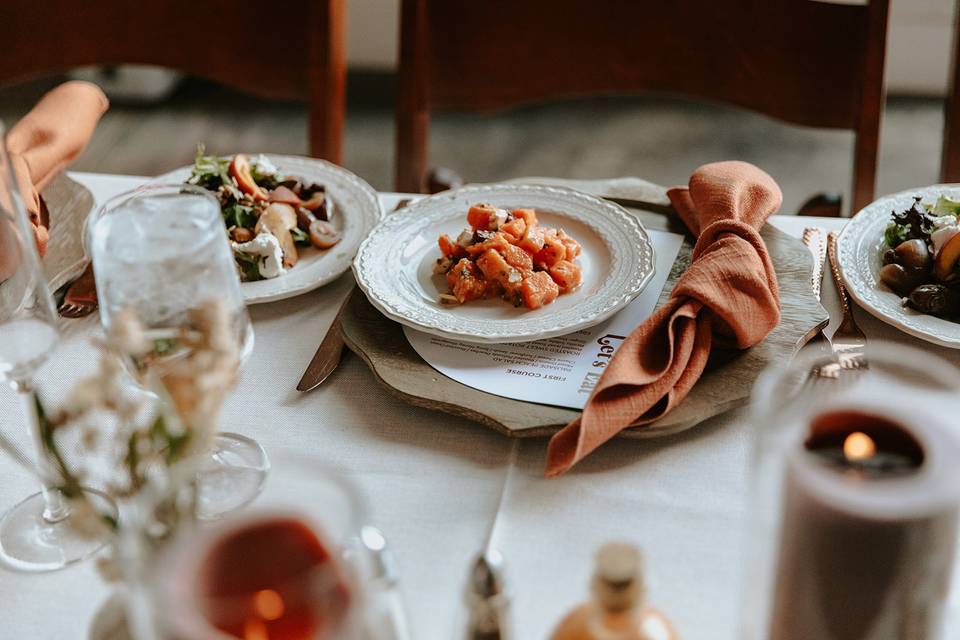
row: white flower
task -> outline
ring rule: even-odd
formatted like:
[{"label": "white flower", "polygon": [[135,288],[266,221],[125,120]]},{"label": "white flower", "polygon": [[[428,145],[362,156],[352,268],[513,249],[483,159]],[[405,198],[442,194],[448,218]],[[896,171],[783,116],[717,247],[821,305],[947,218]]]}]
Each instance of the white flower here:
[{"label": "white flower", "polygon": [[146,337],[141,323],[133,310],[128,308],[123,310],[115,316],[109,330],[108,341],[111,347],[123,354],[134,356],[142,355],[149,350],[150,344]]},{"label": "white flower", "polygon": [[80,380],[72,389],[67,398],[67,410],[71,413],[77,415],[86,413],[100,406],[104,400],[104,394],[105,388],[101,380],[97,377],[89,377]]},{"label": "white flower", "polygon": [[122,580],[123,575],[119,565],[115,558],[105,556],[101,556],[96,559],[96,565],[98,572],[106,582],[118,582]]}]

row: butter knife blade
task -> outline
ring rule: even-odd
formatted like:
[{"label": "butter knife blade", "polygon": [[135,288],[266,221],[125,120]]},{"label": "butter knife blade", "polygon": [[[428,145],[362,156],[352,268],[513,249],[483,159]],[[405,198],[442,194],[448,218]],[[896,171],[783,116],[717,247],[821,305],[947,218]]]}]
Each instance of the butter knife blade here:
[{"label": "butter knife blade", "polygon": [[[313,390],[325,381],[336,368],[341,360],[344,344],[340,330],[341,318],[355,290],[351,289],[346,296],[331,325],[296,388],[302,392]],[[402,198],[394,207],[393,212],[400,210],[411,202],[412,198]]]},{"label": "butter knife blade", "polygon": [[630,198],[615,196],[600,196],[601,199],[629,208],[634,208],[669,216],[675,214],[675,210],[670,202],[653,202]]},{"label": "butter knife blade", "polygon": [[326,334],[296,387],[298,391],[304,392],[312,390],[321,385],[337,367],[341,359],[344,346],[344,342],[340,332],[341,318],[353,294],[352,288],[346,296]]}]

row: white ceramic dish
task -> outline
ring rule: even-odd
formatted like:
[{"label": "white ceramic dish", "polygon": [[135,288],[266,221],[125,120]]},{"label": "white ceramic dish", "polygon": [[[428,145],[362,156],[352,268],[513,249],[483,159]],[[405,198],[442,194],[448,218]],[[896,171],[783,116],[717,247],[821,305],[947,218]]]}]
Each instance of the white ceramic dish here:
[{"label": "white ceramic dish", "polygon": [[884,231],[894,210],[901,211],[910,207],[915,197],[922,197],[924,202],[935,202],[940,194],[960,199],[960,185],[936,185],[906,190],[880,199],[867,206],[848,222],[838,237],[837,246],[838,265],[843,279],[851,295],[860,306],[879,319],[911,335],[945,347],[960,348],[960,323],[925,314],[902,305],[900,296],[880,282],[879,273],[882,263],[882,252],[885,247]]},{"label": "white ceramic dish", "polygon": [[[501,343],[537,340],[565,334],[599,323],[623,307],[642,291],[654,273],[654,251],[642,223],[617,205],[567,188],[538,185],[497,184],[468,187],[431,196],[385,217],[362,244],[352,266],[358,283],[373,305],[393,320],[428,333],[469,342]],[[463,305],[441,305],[438,294],[447,292],[445,280],[431,271],[440,254],[436,240],[443,232],[455,238],[466,225],[466,213],[470,205],[485,202],[504,208],[533,207],[543,226],[563,228],[582,244],[583,252],[579,258],[584,280],[578,289],[537,310],[514,307],[499,299],[480,300]]]},{"label": "white ceramic dish", "polygon": [[[295,156],[264,154],[282,173],[303,178],[324,185],[333,200],[335,208],[332,224],[342,233],[342,240],[330,250],[322,251],[312,248],[301,248],[299,261],[295,266],[276,278],[242,283],[241,288],[247,304],[256,304],[289,298],[315,289],[337,278],[349,268],[360,244],[381,218],[382,213],[376,191],[362,179],[337,165],[321,160]],[[190,175],[191,167],[187,166],[157,177],[153,182],[176,183],[185,181]]]}]

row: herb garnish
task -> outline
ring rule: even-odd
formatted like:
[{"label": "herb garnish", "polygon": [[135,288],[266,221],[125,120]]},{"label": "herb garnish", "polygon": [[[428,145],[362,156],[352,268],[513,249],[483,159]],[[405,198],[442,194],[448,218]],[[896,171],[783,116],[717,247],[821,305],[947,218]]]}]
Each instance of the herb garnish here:
[{"label": "herb garnish", "polygon": [[204,144],[198,144],[193,168],[187,182],[210,190],[215,191],[223,184],[234,185],[233,179],[229,176],[229,160],[213,155],[205,155],[205,148]]},{"label": "herb garnish", "polygon": [[234,251],[234,257],[243,281],[255,281],[263,279],[259,269],[259,265],[260,261],[258,257],[241,251]]}]

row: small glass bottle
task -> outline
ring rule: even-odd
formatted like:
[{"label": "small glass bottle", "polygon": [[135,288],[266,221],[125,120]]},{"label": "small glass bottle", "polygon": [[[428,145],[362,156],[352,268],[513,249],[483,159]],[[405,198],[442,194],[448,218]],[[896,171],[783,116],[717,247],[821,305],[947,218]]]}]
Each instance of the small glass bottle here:
[{"label": "small glass bottle", "polygon": [[499,552],[491,549],[479,555],[474,562],[468,583],[466,596],[467,612],[467,628],[465,636],[466,640],[512,640],[509,616],[509,598],[504,587],[503,570],[503,558]]},{"label": "small glass bottle", "polygon": [[608,543],[597,551],[595,569],[591,584],[593,598],[572,610],[559,624],[551,636],[551,640],[677,640],[677,636],[671,624],[662,613],[645,603],[645,586],[642,574],[642,559],[639,551],[635,546],[625,543]]}]

